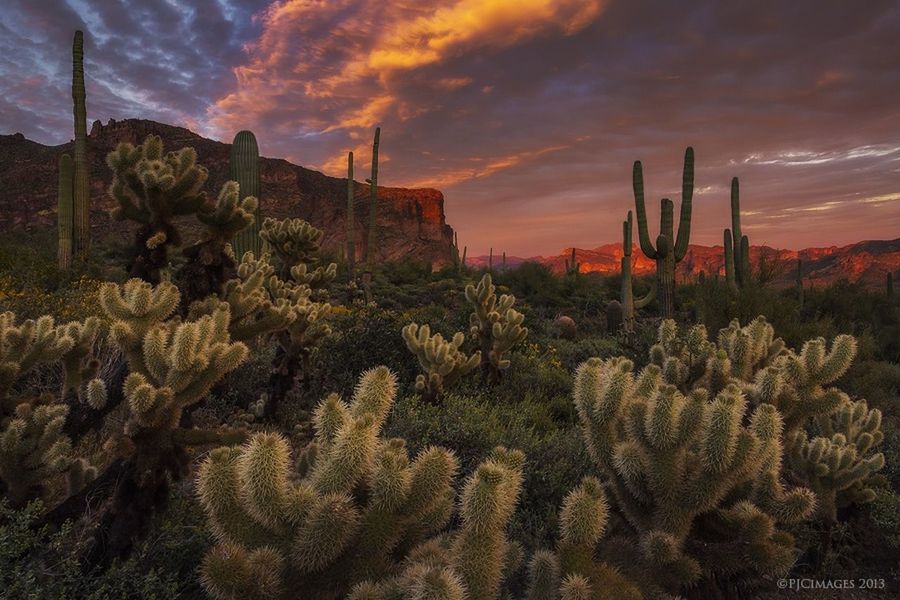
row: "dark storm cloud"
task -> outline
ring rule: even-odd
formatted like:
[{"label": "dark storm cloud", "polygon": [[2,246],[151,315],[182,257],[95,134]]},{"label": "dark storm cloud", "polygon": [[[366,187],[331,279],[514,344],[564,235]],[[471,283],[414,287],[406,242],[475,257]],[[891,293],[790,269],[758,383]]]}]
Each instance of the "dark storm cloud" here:
[{"label": "dark storm cloud", "polygon": [[268,2],[236,2],[221,0],[163,1],[115,0],[11,0],[1,14],[0,73],[12,89],[0,97],[0,130],[21,132],[44,143],[62,143],[71,137],[71,46],[74,29],[85,30],[85,64],[89,119],[125,118],[138,116],[203,129],[206,107],[234,83],[228,66],[242,60],[242,44],[259,34],[251,13],[265,7]]},{"label": "dark storm cloud", "polygon": [[445,0],[403,4],[369,0],[247,2],[116,2],[19,2],[2,15],[0,70],[9,89],[0,96],[0,130],[19,131],[43,141],[63,142],[71,132],[69,44],[75,26],[88,29],[89,118],[140,116],[184,124],[225,140],[242,127],[256,130],[263,152],[341,175],[347,150],[358,152],[358,171],[367,168],[371,133],[377,123],[383,127],[381,180],[387,184],[430,185],[446,192],[448,218],[472,253],[492,247],[514,254],[553,253],[566,246],[590,247],[619,239],[619,223],[633,204],[630,186],[632,160],[643,160],[652,224],[656,223],[660,196],[679,198],[681,161],[686,144],[694,145],[697,157],[694,242],[719,243],[728,218],[728,185],[733,174],[741,177],[744,224],[753,241],[792,248],[900,236],[900,6],[895,2],[665,2],[661,0]]}]

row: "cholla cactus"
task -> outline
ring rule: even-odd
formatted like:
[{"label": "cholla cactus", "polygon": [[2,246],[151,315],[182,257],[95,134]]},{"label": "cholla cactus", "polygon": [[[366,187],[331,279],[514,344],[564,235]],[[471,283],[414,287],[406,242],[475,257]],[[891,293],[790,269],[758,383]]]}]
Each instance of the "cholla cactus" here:
[{"label": "cholla cactus", "polygon": [[812,513],[814,498],[807,489],[785,491],[780,484],[780,460],[772,459],[780,450],[781,415],[770,405],[764,404],[751,411],[738,386],[731,384],[711,399],[701,387],[686,396],[673,385],[664,384],[659,366],[651,365],[634,375],[632,363],[622,357],[606,360],[592,359],[578,367],[575,385],[575,399],[589,451],[610,481],[615,503],[641,540],[636,558],[648,576],[642,583],[649,591],[676,594],[684,586],[695,584],[703,572],[735,572],[784,573],[794,563],[793,539],[776,525],[797,522]]},{"label": "cholla cactus", "polygon": [[446,387],[451,386],[463,376],[470,372],[480,363],[481,353],[477,352],[469,356],[459,350],[466,338],[460,331],[450,340],[445,340],[441,334],[432,335],[429,326],[412,323],[403,328],[402,335],[407,347],[416,357],[425,373],[416,376],[416,390],[426,402],[435,402],[440,398]]},{"label": "cholla cactus", "polygon": [[[878,418],[862,406],[851,405],[843,391],[825,387],[846,372],[856,351],[855,339],[838,335],[829,350],[824,339],[809,340],[798,353],[786,347],[762,317],[742,328],[736,321],[719,332],[717,345],[710,341],[703,326],[696,326],[681,335],[672,320],[661,323],[658,344],[651,349],[651,364],[635,375],[631,362],[622,358],[584,362],[576,375],[575,398],[590,453],[610,480],[615,503],[642,540],[635,560],[646,567],[652,578],[640,583],[651,592],[654,584],[671,594],[707,573],[781,573],[794,561],[792,538],[777,528],[811,516],[817,500],[830,513],[828,493],[850,490],[843,498],[865,500],[867,479],[883,459],[865,454],[877,440]],[[782,482],[782,455],[787,449],[790,467],[813,489],[786,489]],[[839,484],[829,478],[823,461],[856,469],[857,483],[842,472]],[[815,419],[829,438],[808,443],[803,429]],[[833,445],[841,449],[826,459]],[[742,557],[741,544],[750,552]],[[844,446],[859,443],[852,451]]]},{"label": "cholla cactus", "polygon": [[290,271],[291,279],[298,284],[307,285],[320,296],[334,280],[337,274],[337,267],[336,263],[331,263],[326,267],[318,267],[311,269],[309,265],[303,263],[293,266]]},{"label": "cholla cactus", "polygon": [[320,404],[314,413],[315,439],[298,465],[299,478],[291,478],[290,449],[286,439],[277,434],[257,434],[241,448],[221,448],[211,453],[201,466],[198,478],[199,495],[219,544],[203,560],[204,587],[216,598],[265,598],[294,597],[298,592],[317,598],[342,598],[354,583],[366,578],[379,579],[395,572],[394,557],[442,529],[451,515],[453,492],[451,485],[458,463],[450,452],[436,448],[426,449],[410,462],[403,440],[380,438],[379,432],[396,395],[396,378],[386,367],[380,367],[363,373],[349,405],[333,393]]},{"label": "cholla cactus", "polygon": [[60,360],[75,348],[75,340],[69,335],[67,330],[56,326],[53,317],[46,315],[36,320],[27,320],[17,325],[15,313],[10,312],[0,313],[0,409],[0,417],[14,409],[18,402],[10,397],[10,392],[19,377],[40,364],[52,363]]},{"label": "cholla cactus", "polygon": [[100,366],[99,362],[94,356],[94,347],[101,323],[100,318],[90,317],[82,322],[71,322],[61,327],[65,335],[73,340],[73,346],[62,358],[62,362],[64,378],[62,393],[63,398],[70,391],[76,393],[79,397],[87,399],[88,403],[95,408],[101,408],[105,403],[106,391],[104,381],[96,377]]},{"label": "cholla cactus", "polygon": [[470,333],[480,342],[482,376],[485,381],[492,383],[499,381],[503,370],[507,369],[511,363],[505,356],[508,351],[527,337],[528,329],[522,326],[524,315],[512,308],[515,303],[515,296],[504,294],[498,299],[495,294],[495,290],[490,273],[485,273],[477,287],[470,284],[465,289],[465,297],[474,310],[470,317]]},{"label": "cholla cactus", "polygon": [[193,302],[221,292],[225,281],[233,277],[236,264],[232,252],[227,251],[228,246],[238,233],[250,226],[253,222],[258,203],[256,197],[250,196],[240,199],[240,190],[236,181],[227,181],[222,187],[214,205],[204,205],[197,210],[197,219],[207,227],[204,237],[198,242],[184,249],[183,253],[187,259],[186,264],[179,270],[178,279],[184,305],[188,306]]},{"label": "cholla cactus", "polygon": [[273,298],[268,287],[275,269],[265,258],[257,259],[252,252],[247,252],[237,270],[237,278],[229,280],[223,287],[221,299],[213,297],[194,303],[188,315],[194,318],[215,312],[220,302],[226,302],[230,308],[230,317],[229,332],[233,340],[249,343],[255,342],[260,337],[288,326],[293,318],[292,306],[287,298]]},{"label": "cholla cactus", "polygon": [[248,352],[246,346],[239,342],[231,342],[228,334],[229,316],[227,305],[223,304],[214,316],[206,315],[194,322],[170,321],[149,331],[143,340],[142,349],[145,372],[132,371],[125,379],[123,390],[133,418],[125,433],[136,433],[142,429],[161,429],[174,431],[178,426],[184,408],[202,399],[216,382],[243,362]]},{"label": "cholla cactus", "polygon": [[18,403],[13,416],[0,421],[0,481],[4,488],[4,495],[8,497],[13,506],[22,506],[30,499],[40,497],[46,500],[52,492],[52,485],[56,477],[71,471],[69,479],[70,487],[80,485],[96,476],[96,469],[81,460],[74,457],[71,441],[62,431],[69,408],[65,405],[54,402],[53,398],[45,395],[35,400]]},{"label": "cholla cactus", "polygon": [[201,400],[216,382],[243,362],[248,351],[243,343],[231,341],[229,333],[230,311],[228,303],[219,303],[213,312],[186,322],[176,319],[167,320],[179,302],[179,293],[173,284],[163,283],[155,287],[137,279],[131,279],[122,286],[110,283],[103,286],[100,293],[101,306],[113,321],[110,331],[111,339],[125,355],[130,371],[123,385],[124,397],[129,406],[131,418],[126,427],[126,435],[132,437],[146,430],[176,431],[184,408]]},{"label": "cholla cactus", "polygon": [[590,477],[584,479],[580,485],[566,496],[560,516],[560,542],[556,553],[541,551],[536,552],[529,566],[529,579],[528,600],[567,600],[571,598],[583,598],[587,600],[621,600],[642,598],[640,591],[614,568],[594,559],[594,549],[606,529],[608,514],[608,506],[600,481]]},{"label": "cholla cactus", "polygon": [[299,218],[279,220],[268,217],[263,221],[260,236],[270,247],[279,261],[278,268],[278,275],[283,279],[289,279],[291,267],[301,264],[313,264],[316,260],[315,256],[318,251],[325,232]]},{"label": "cholla cactus", "polygon": [[64,376],[61,397],[73,390],[93,408],[100,408],[106,402],[106,389],[102,380],[95,378],[98,365],[93,356],[94,339],[101,322],[95,318],[57,326],[52,317],[46,316],[16,324],[15,314],[8,312],[0,314],[0,481],[13,504],[18,506],[35,497],[48,497],[57,476],[74,468],[79,470],[80,476],[70,476],[70,489],[77,483],[81,484],[95,474],[95,470],[88,468],[73,456],[71,441],[62,431],[70,408],[50,395],[24,399],[11,392],[20,378],[38,366],[61,363]]},{"label": "cholla cactus", "polygon": [[805,431],[797,431],[787,438],[786,443],[790,466],[801,475],[816,494],[819,515],[829,522],[837,519],[837,509],[852,504],[862,504],[875,500],[875,491],[871,488],[879,481],[875,475],[885,464],[884,455],[874,450],[883,440],[880,411],[876,409],[869,410],[865,401],[852,402],[848,400],[843,402],[837,411],[818,419],[821,435],[810,440]]},{"label": "cholla cactus", "polygon": [[700,385],[713,396],[730,384],[737,385],[754,405],[768,403],[778,409],[787,432],[794,432],[811,418],[830,414],[847,399],[846,394],[836,388],[826,388],[847,371],[856,353],[856,341],[852,336],[840,335],[835,338],[829,351],[823,338],[806,341],[799,354],[786,348],[782,339],[776,338],[772,327],[763,317],[759,317],[743,328],[736,320],[718,333],[718,345],[710,343],[704,326],[694,326],[684,335],[680,335],[674,322],[666,319],[660,326],[659,343],[651,349],[651,362],[660,367],[666,382],[677,386],[686,393]]},{"label": "cholla cactus", "polygon": [[140,225],[136,239],[137,256],[131,266],[131,275],[155,284],[160,282],[160,270],[168,264],[167,247],[180,244],[180,235],[172,220],[177,216],[194,214],[206,204],[206,194],[201,190],[208,176],[207,169],[196,164],[196,153],[193,148],[183,148],[177,152],[164,153],[161,137],[151,135],[138,147],[124,142],[106,157],[114,176],[109,194],[119,203],[112,213],[117,220],[132,220]]},{"label": "cholla cactus", "polygon": [[34,320],[26,320],[17,326],[14,312],[0,313],[0,417],[14,410],[20,401],[10,395],[13,386],[19,378],[31,370],[41,365],[60,363],[63,371],[62,397],[72,391],[92,405],[102,405],[105,397],[105,384],[95,376],[100,365],[93,355],[95,340],[101,324],[99,318],[91,317],[82,322],[75,321],[57,326],[53,317],[46,315]]},{"label": "cholla cactus", "polygon": [[447,600],[493,600],[500,597],[502,581],[521,552],[520,548],[507,540],[505,533],[507,523],[515,508],[522,481],[522,465],[525,457],[521,452],[497,447],[464,483],[460,506],[462,525],[458,532],[443,535],[419,545],[409,553],[398,576],[378,581],[368,581],[358,584],[349,596],[350,600],[392,600],[396,598],[433,598]]},{"label": "cholla cactus", "polygon": [[[214,313],[223,301],[230,307],[231,322],[229,328],[232,338],[241,341],[252,342],[262,337],[272,338],[277,344],[264,415],[272,416],[281,402],[310,368],[323,339],[332,333],[327,321],[331,311],[330,303],[313,301],[314,290],[309,283],[326,284],[334,273],[334,264],[325,269],[319,268],[310,273],[304,264],[294,266],[289,272],[291,278],[285,280],[274,274],[276,268],[269,263],[267,254],[258,259],[251,252],[247,252],[237,270],[238,277],[225,283],[221,300],[212,298],[192,304],[189,314],[195,316]],[[267,219],[268,228],[272,229],[274,220]],[[296,274],[300,280],[292,278]]]},{"label": "cholla cactus", "polygon": [[106,283],[100,289],[99,298],[101,307],[111,320],[110,337],[126,357],[131,372],[144,373],[149,372],[144,360],[142,345],[147,333],[166,320],[177,308],[180,298],[178,290],[173,284],[165,282],[155,286],[134,277],[121,286],[114,283]]}]

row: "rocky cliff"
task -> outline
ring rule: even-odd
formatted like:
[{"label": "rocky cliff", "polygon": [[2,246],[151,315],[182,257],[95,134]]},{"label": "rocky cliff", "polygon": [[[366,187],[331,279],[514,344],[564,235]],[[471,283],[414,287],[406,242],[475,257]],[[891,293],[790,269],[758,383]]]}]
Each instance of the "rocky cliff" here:
[{"label": "rocky cliff", "polygon": [[[202,137],[186,129],[145,120],[129,119],[105,124],[95,121],[89,135],[89,153],[91,164],[91,225],[93,238],[102,240],[131,233],[123,225],[110,219],[107,212],[115,205],[106,193],[112,175],[105,163],[105,156],[120,142],[140,143],[149,134],[160,135],[168,151],[191,145],[197,151],[199,162],[208,168],[210,176],[206,189],[214,196],[229,174],[229,145]],[[0,231],[56,225],[57,164],[60,154],[72,152],[72,143],[51,147],[28,140],[20,134],[0,136]],[[445,221],[442,192],[432,189],[405,189],[378,186],[379,260],[394,260],[410,257],[441,265],[451,260],[453,231]],[[324,247],[336,250],[345,241],[346,197],[347,182],[279,159],[260,158],[261,208],[265,216],[303,218],[326,232]],[[362,252],[368,215],[369,185],[357,181],[355,214],[358,252]]]},{"label": "rocky cliff", "polygon": [[[755,246],[751,247],[751,263],[755,270],[759,268],[761,257],[766,268],[772,270],[776,284],[794,285],[798,257],[803,261],[804,284],[816,286],[833,283],[842,279],[874,286],[884,286],[886,273],[900,271],[900,238],[893,240],[872,240],[841,247],[810,248],[797,251]],[[702,270],[709,276],[717,274],[724,277],[724,258],[722,246],[690,245],[684,260],[677,266],[679,281],[694,279]],[[581,272],[618,273],[623,252],[622,243],[604,245],[591,249],[576,249],[577,260],[581,265]],[[548,265],[555,273],[565,272],[565,261],[570,258],[572,248],[566,248],[557,256],[524,258],[507,256],[507,266],[515,266],[525,261],[538,262]],[[639,276],[655,273],[655,262],[644,256],[637,244],[633,249],[633,272]],[[470,266],[485,266],[489,258],[481,256],[466,260]],[[494,255],[494,266],[500,265],[500,259]]]}]

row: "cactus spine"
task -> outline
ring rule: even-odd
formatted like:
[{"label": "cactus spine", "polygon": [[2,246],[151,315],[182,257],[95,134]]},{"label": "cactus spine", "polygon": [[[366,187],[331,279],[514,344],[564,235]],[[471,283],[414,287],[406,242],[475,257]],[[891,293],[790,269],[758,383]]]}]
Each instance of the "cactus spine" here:
[{"label": "cactus spine", "polygon": [[353,152],[348,152],[348,159],[347,196],[346,233],[346,249],[347,267],[350,280],[355,279],[355,253],[356,255],[355,242],[354,187],[354,175]]},{"label": "cactus spine", "polygon": [[682,200],[677,240],[674,233],[673,204],[668,198],[663,198],[661,202],[660,233],[654,248],[649,234],[644,197],[644,187],[641,161],[635,161],[633,169],[633,184],[641,249],[648,258],[656,261],[658,292],[661,315],[665,318],[671,318],[675,309],[675,265],[683,259],[687,252],[690,234],[694,171],[694,151],[689,147],[685,151],[682,188]]},{"label": "cactus spine", "polygon": [[73,248],[76,255],[86,257],[89,251],[90,244],[89,211],[90,196],[88,176],[87,151],[86,109],[83,58],[83,31],[75,31],[73,43],[73,73],[72,94],[74,106],[74,131],[75,135],[74,148],[73,215],[74,231]]},{"label": "cactus spine", "polygon": [[232,244],[234,250],[235,260],[239,263],[246,252],[251,251],[256,255],[260,254],[261,241],[259,235],[261,224],[261,215],[259,206],[260,190],[259,165],[259,154],[257,140],[251,131],[244,130],[237,133],[231,146],[230,163],[230,178],[238,183],[239,187],[240,201],[251,196],[257,199],[256,209],[253,213],[254,221],[251,225],[235,234]]},{"label": "cactus spine", "polygon": [[74,168],[72,158],[67,154],[63,154],[60,159],[59,164],[58,195],[58,210],[57,214],[58,228],[58,264],[60,269],[70,269],[72,261],[73,239],[73,226],[74,222],[73,207],[74,200],[73,196]]},{"label": "cactus spine", "polygon": [[635,298],[633,293],[632,280],[632,266],[631,262],[632,250],[632,214],[630,210],[627,215],[627,220],[623,222],[623,256],[621,260],[621,298],[623,325],[627,334],[633,332],[635,309],[645,308],[656,296],[657,289],[655,285],[643,298]]},{"label": "cactus spine", "polygon": [[740,215],[740,204],[739,181],[737,177],[733,177],[731,183],[731,211],[732,229],[725,229],[725,260],[726,278],[729,283],[740,288],[750,285],[751,275],[749,249],[749,240],[747,236],[742,234]]},{"label": "cactus spine", "polygon": [[373,144],[371,172],[371,178],[366,181],[370,184],[370,202],[369,223],[365,258],[368,268],[371,270],[375,262],[376,256],[377,230],[377,193],[378,161],[378,153],[380,141],[380,127],[376,127]]}]

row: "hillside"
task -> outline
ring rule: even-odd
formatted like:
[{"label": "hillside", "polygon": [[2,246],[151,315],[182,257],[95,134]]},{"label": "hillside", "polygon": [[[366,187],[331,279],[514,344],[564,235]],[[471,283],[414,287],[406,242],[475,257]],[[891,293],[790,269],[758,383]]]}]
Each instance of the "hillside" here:
[{"label": "hillside", "polygon": [[[129,234],[129,229],[110,219],[107,212],[115,205],[106,193],[112,174],[105,164],[105,156],[121,142],[139,143],[149,134],[160,135],[168,151],[191,145],[197,151],[199,162],[209,169],[208,193],[215,194],[228,178],[230,145],[204,138],[186,129],[146,120],[130,119],[118,122],[111,120],[105,125],[95,120],[88,139],[91,167],[91,225],[93,238],[101,240]],[[73,142],[57,146],[46,146],[27,139],[22,134],[0,135],[0,232],[56,225],[57,164],[60,154],[72,152]],[[280,159],[260,158],[261,209],[265,216],[304,218],[326,232],[324,247],[335,249],[345,240],[346,179],[334,178]],[[453,229],[445,222],[443,193],[433,189],[406,189],[379,186],[379,259],[390,260],[411,256],[440,265],[451,259]],[[369,185],[356,182],[356,215],[357,248],[361,249],[368,213]]]}]

